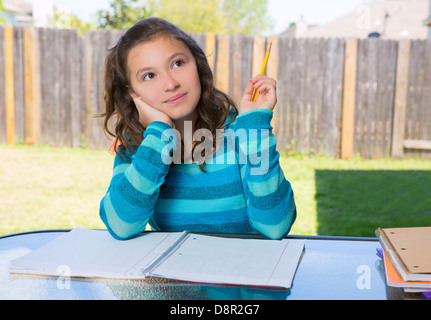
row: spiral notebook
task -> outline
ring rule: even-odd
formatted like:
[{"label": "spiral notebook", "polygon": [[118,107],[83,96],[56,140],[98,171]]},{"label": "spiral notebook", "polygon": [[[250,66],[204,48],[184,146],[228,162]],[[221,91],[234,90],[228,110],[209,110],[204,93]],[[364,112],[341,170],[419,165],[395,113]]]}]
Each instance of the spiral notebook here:
[{"label": "spiral notebook", "polygon": [[124,279],[142,279],[153,277],[200,283],[290,288],[304,249],[305,240],[297,239],[269,240],[219,237],[183,232],[148,232],[138,237],[124,241],[115,240],[105,230],[73,229],[34,251],[11,262],[9,266],[9,273],[57,276],[60,269],[63,273],[66,267],[72,277]]}]

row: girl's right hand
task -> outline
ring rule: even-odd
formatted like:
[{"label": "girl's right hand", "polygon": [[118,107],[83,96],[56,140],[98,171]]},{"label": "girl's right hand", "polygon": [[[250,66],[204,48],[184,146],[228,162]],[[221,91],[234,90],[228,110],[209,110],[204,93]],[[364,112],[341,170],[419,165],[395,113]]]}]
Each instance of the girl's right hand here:
[{"label": "girl's right hand", "polygon": [[139,120],[145,128],[149,126],[149,124],[155,121],[158,121],[166,123],[172,127],[173,127],[173,121],[164,113],[152,107],[147,104],[139,97],[134,93],[130,93],[131,96],[134,102],[139,114]]}]

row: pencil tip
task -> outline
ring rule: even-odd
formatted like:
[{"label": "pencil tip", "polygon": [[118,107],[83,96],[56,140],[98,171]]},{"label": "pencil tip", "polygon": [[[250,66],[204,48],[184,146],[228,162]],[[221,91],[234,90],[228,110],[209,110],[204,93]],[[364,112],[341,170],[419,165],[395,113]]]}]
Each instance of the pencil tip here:
[{"label": "pencil tip", "polygon": [[271,51],[272,43],[271,41],[268,48],[268,51]]}]

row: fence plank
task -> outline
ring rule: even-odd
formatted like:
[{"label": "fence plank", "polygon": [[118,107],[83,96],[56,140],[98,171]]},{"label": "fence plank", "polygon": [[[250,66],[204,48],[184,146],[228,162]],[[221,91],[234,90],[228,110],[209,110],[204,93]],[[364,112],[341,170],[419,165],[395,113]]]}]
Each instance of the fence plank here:
[{"label": "fence plank", "polygon": [[278,64],[278,68],[277,72],[278,76],[278,82],[277,86],[280,88],[284,88],[284,90],[279,90],[278,95],[278,105],[275,109],[276,118],[276,124],[275,125],[276,129],[277,145],[277,149],[282,152],[287,151],[287,117],[287,113],[286,111],[289,107],[288,101],[289,97],[287,93],[288,93],[288,72],[287,68],[288,66],[287,59],[289,40],[288,38],[281,38],[278,43],[279,47],[279,60],[284,62],[282,64]]},{"label": "fence plank", "polygon": [[91,134],[91,121],[90,121],[93,108],[92,105],[92,98],[93,92],[92,87],[93,65],[93,44],[92,37],[93,33],[87,31],[84,36],[85,56],[85,117],[85,139],[87,146],[90,140]]},{"label": "fence plank", "polygon": [[306,139],[308,152],[315,154],[321,153],[320,134],[318,130],[319,115],[319,107],[321,104],[321,100],[324,80],[322,77],[322,62],[320,48],[321,39],[317,38],[313,38],[309,40],[307,52],[309,52],[308,61],[308,72],[307,77],[308,81],[307,86],[307,111],[308,109]]},{"label": "fence plank", "polygon": [[80,49],[78,34],[76,30],[72,30],[71,37],[71,46],[72,50],[70,50],[71,54],[70,60],[71,62],[70,79],[70,91],[71,115],[70,119],[71,123],[71,147],[76,147],[80,146],[81,142],[81,96],[82,92],[80,86],[81,81],[80,77],[81,71],[81,58],[83,54]]},{"label": "fence plank", "polygon": [[217,38],[217,47],[216,70],[216,87],[224,92],[229,93],[229,52],[230,48],[229,43],[229,37],[226,35],[218,35]]},{"label": "fence plank", "polygon": [[241,95],[249,83],[250,78],[252,77],[253,51],[253,37],[243,36],[241,43],[241,55],[242,59],[240,80],[241,82],[241,90],[240,88]]},{"label": "fence plank", "polygon": [[[49,50],[48,43],[48,29],[44,28],[38,29],[39,37],[39,50],[43,53],[40,56],[40,62],[41,82],[41,121],[43,124],[41,134],[41,142],[51,144],[49,132],[49,122],[51,119],[48,115],[52,115],[52,111],[48,109],[51,101],[49,94],[54,90],[48,90],[49,86],[46,82],[53,75],[46,72],[53,63],[51,56],[53,50]],[[48,59],[50,63],[46,63]]]},{"label": "fence plank", "polygon": [[237,35],[233,35],[231,39],[229,46],[230,46],[230,63],[231,67],[229,69],[229,78],[231,79],[230,84],[230,93],[234,101],[239,104],[243,92],[241,84],[242,70],[242,45],[241,36]]},{"label": "fence plank", "polygon": [[6,92],[5,96],[6,112],[6,138],[7,144],[13,144],[15,140],[15,117],[14,94],[14,82],[13,59],[13,27],[8,25],[4,27],[4,55],[5,77],[5,88]]},{"label": "fence plank", "polygon": [[306,39],[297,39],[294,43],[294,70],[293,74],[296,74],[298,78],[293,80],[293,89],[291,93],[295,96],[293,108],[294,134],[293,132],[295,150],[301,153],[305,153],[306,151],[303,147],[303,133],[305,125],[305,115],[304,94],[304,90],[306,83],[307,68],[306,61],[307,57],[305,53],[305,43]]},{"label": "fence plank", "polygon": [[351,38],[346,41],[346,51],[344,83],[344,94],[342,116],[341,156],[342,159],[350,159],[353,154],[353,143],[354,121],[355,99],[356,83],[357,65],[357,60],[358,40]]},{"label": "fence plank", "polygon": [[78,36],[79,51],[82,53],[79,56],[80,63],[79,70],[79,84],[80,100],[79,104],[80,108],[80,146],[87,146],[86,134],[87,122],[87,82],[86,78],[87,74],[86,70],[87,64],[87,59],[85,41],[85,36]]},{"label": "fence plank", "polygon": [[52,107],[54,111],[52,115],[53,116],[52,123],[55,142],[58,145],[63,145],[63,138],[62,111],[64,108],[61,94],[63,85],[62,82],[62,77],[60,76],[62,63],[64,60],[62,46],[63,48],[63,44],[61,35],[62,31],[60,30],[53,30],[52,36],[53,52],[55,52],[56,59],[54,59],[53,67],[52,72],[58,75],[53,79],[53,83],[56,89],[53,93],[53,105]]},{"label": "fence plank", "polygon": [[300,87],[298,99],[297,110],[299,120],[296,124],[297,130],[297,151],[304,154],[309,152],[310,148],[310,138],[311,114],[311,108],[310,103],[311,99],[309,94],[311,78],[313,71],[311,66],[312,62],[310,48],[311,48],[313,39],[302,39],[299,43],[299,58],[302,74],[302,80],[300,83]]},{"label": "fence plank", "polygon": [[94,68],[92,70],[93,73],[92,78],[92,88],[93,92],[92,97],[92,107],[90,115],[91,129],[90,141],[89,145],[95,148],[99,148],[101,144],[100,134],[102,129],[102,120],[100,119],[93,118],[93,115],[103,113],[103,109],[100,108],[101,104],[101,99],[103,99],[103,93],[102,95],[103,86],[101,82],[101,76],[100,76],[103,71],[103,67],[102,56],[105,50],[104,51],[106,40],[106,32],[98,31],[94,33],[93,39],[95,46],[96,50],[93,51],[93,64]]},{"label": "fence plank", "polygon": [[216,45],[215,34],[213,33],[208,33],[206,34],[205,51],[210,68],[213,72],[215,71],[215,67],[214,62],[215,64],[216,50]]},{"label": "fence plank", "polygon": [[25,137],[25,113],[24,90],[24,77],[23,38],[23,27],[14,27],[14,91],[15,119],[15,141],[24,141]]},{"label": "fence plank", "polygon": [[4,58],[5,54],[4,47],[4,27],[0,25],[0,66],[2,66],[0,69],[0,125],[0,143],[6,142],[6,102],[4,93],[6,89],[5,84],[5,76],[4,67],[5,63]]},{"label": "fence plank", "polygon": [[278,112],[276,118],[278,131],[278,146],[281,151],[296,151],[296,113],[295,115],[296,96],[301,93],[296,88],[300,78],[295,69],[296,56],[295,56],[297,40],[289,38],[283,38],[279,40],[279,60],[284,62],[279,64],[278,74],[279,82],[278,88],[283,88],[279,96],[280,99]]},{"label": "fence plank", "polygon": [[[269,36],[267,43],[267,47],[271,44],[272,44],[270,57],[267,66],[266,72],[267,76],[277,81],[278,81],[278,56],[279,52],[278,37],[276,36],[271,36],[270,38]],[[277,114],[274,109],[273,113],[273,117],[271,123],[271,125],[273,129],[274,134],[277,134],[276,122],[276,116]]]},{"label": "fence plank", "polygon": [[206,34],[196,33],[192,33],[191,36],[202,49],[204,52],[205,54],[206,50]]},{"label": "fence plank", "polygon": [[393,106],[395,97],[396,77],[397,54],[398,50],[398,42],[391,40],[387,40],[383,42],[385,45],[385,53],[379,57],[385,62],[381,77],[383,86],[380,86],[380,88],[382,111],[380,120],[379,129],[381,133],[380,145],[381,153],[373,155],[374,158],[379,157],[390,157],[391,155],[393,128]]},{"label": "fence plank", "polygon": [[396,86],[395,91],[394,114],[394,123],[392,139],[392,157],[399,158],[403,156],[403,145],[405,133],[406,107],[409,68],[410,52],[410,40],[401,40],[399,43],[397,66]]},{"label": "fence plank", "polygon": [[40,77],[39,72],[39,56],[37,48],[37,35],[34,28],[26,28],[24,31],[24,62],[25,84],[25,142],[29,145],[39,142],[41,121],[40,116],[40,83],[38,78]]},{"label": "fence plank", "polygon": [[59,83],[60,83],[58,100],[57,107],[59,111],[59,128],[58,132],[60,139],[60,143],[65,146],[68,145],[68,137],[70,133],[70,127],[68,126],[68,122],[69,104],[67,100],[66,93],[67,93],[66,88],[66,78],[68,74],[67,71],[67,63],[61,63],[67,61],[68,57],[67,55],[68,49],[67,45],[68,41],[67,38],[68,30],[67,29],[63,30],[56,30],[59,31],[57,36],[59,39],[57,51],[60,58],[59,69]]},{"label": "fence plank", "polygon": [[60,78],[59,71],[56,72],[55,68],[57,64],[58,54],[56,48],[56,44],[59,38],[55,36],[53,29],[47,29],[39,29],[39,48],[40,52],[41,80],[41,120],[43,124],[41,132],[41,142],[56,146],[62,145],[57,136],[60,131],[57,127],[58,123],[57,118],[58,109],[59,109],[55,95],[60,89],[60,87],[57,83],[59,76]]},{"label": "fence plank", "polygon": [[265,55],[265,38],[262,36],[256,36],[254,37],[253,46],[253,56],[252,71],[252,75],[253,77],[259,74],[261,70]]},{"label": "fence plank", "polygon": [[323,64],[324,70],[324,85],[322,103],[321,107],[322,111],[322,118],[326,120],[321,122],[321,127],[319,128],[319,132],[325,132],[324,143],[325,146],[323,154],[331,156],[339,159],[341,151],[341,124],[342,114],[343,92],[344,67],[345,53],[345,39],[329,39],[326,49],[321,51],[327,53]]}]

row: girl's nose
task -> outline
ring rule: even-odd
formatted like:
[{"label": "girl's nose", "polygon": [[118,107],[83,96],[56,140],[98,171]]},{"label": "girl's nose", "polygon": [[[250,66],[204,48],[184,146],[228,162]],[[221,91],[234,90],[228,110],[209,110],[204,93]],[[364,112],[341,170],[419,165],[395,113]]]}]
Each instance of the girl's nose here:
[{"label": "girl's nose", "polygon": [[173,91],[177,89],[180,85],[178,81],[173,77],[171,75],[167,75],[166,78],[165,83],[165,87],[166,91]]}]

